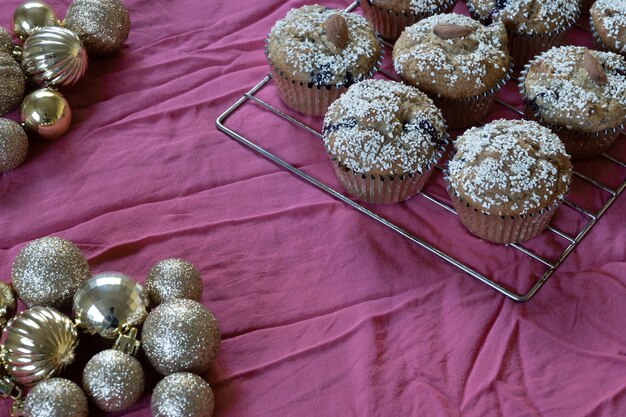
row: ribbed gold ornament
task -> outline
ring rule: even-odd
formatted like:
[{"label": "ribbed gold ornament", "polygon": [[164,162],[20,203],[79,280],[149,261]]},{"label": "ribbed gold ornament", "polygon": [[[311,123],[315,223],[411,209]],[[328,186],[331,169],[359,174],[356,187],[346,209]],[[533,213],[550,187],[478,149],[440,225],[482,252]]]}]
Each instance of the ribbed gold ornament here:
[{"label": "ribbed gold ornament", "polygon": [[55,375],[74,360],[74,350],[78,343],[78,335],[73,323],[70,319],[53,308],[45,307],[35,307],[20,313],[9,321],[4,331],[5,340],[2,355],[3,368],[18,383],[29,386]]},{"label": "ribbed gold ornament", "polygon": [[86,72],[88,63],[87,55],[82,42],[72,31],[59,27],[45,27],[34,32],[25,42],[22,57],[22,67],[26,75],[40,86],[59,87],[68,87],[78,82]]}]

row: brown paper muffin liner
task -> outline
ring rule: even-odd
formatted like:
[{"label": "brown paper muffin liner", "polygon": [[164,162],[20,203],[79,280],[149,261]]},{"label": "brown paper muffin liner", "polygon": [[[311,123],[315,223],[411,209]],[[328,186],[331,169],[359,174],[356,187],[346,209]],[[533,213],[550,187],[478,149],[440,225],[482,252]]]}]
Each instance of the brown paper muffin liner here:
[{"label": "brown paper muffin liner", "polygon": [[[562,27],[550,32],[539,34],[527,34],[514,31],[508,31],[509,42],[508,46],[512,59],[516,66],[513,75],[518,76],[524,65],[537,55],[561,43],[566,33],[574,24],[578,20],[580,13]],[[469,0],[466,3],[469,11],[472,16],[483,23],[488,23],[476,11]]]},{"label": "brown paper muffin liner", "polygon": [[342,164],[327,148],[327,151],[335,169],[335,173],[343,188],[351,195],[361,200],[378,204],[387,204],[400,202],[408,199],[419,193],[428,181],[437,162],[441,159],[449,141],[449,135],[445,133],[428,164],[415,172],[392,176],[375,175],[356,172]]},{"label": "brown paper muffin liner", "polygon": [[538,109],[534,108],[531,101],[526,95],[524,85],[525,79],[531,63],[525,65],[520,77],[519,89],[525,106],[525,114],[528,119],[533,120],[548,128],[559,137],[564,144],[567,152],[573,159],[584,159],[596,156],[608,150],[615,141],[624,127],[623,124],[610,129],[594,132],[585,132],[568,128],[560,125],[549,123],[544,121]]},{"label": "brown paper muffin liner", "polygon": [[531,213],[513,216],[504,216],[487,214],[474,208],[467,202],[460,197],[457,192],[451,188],[447,175],[445,178],[448,185],[448,192],[455,210],[464,226],[473,234],[478,237],[491,242],[503,244],[516,243],[529,240],[539,235],[548,225],[556,211],[557,205]]},{"label": "brown paper muffin liner", "polygon": [[441,109],[444,118],[449,128],[455,129],[464,128],[474,125],[486,116],[494,103],[496,95],[499,91],[510,79],[513,69],[513,62],[503,78],[494,87],[483,93],[466,98],[460,99],[452,99],[444,97],[437,97],[435,94],[430,96],[437,107]]},{"label": "brown paper muffin liner", "polygon": [[[265,43],[265,54],[271,70],[271,75],[276,84],[279,95],[282,101],[289,107],[302,113],[311,115],[320,116],[325,114],[330,104],[334,101],[349,88],[349,85],[340,84],[336,85],[322,86],[294,80],[276,67],[269,57],[269,33]],[[380,49],[379,58],[371,70],[356,82],[371,78],[377,73],[384,57],[384,47],[381,39],[377,37]]]},{"label": "brown paper muffin liner", "polygon": [[375,29],[383,39],[395,42],[406,27],[410,26],[427,17],[437,14],[446,13],[450,13],[456,4],[456,0],[446,0],[439,9],[432,13],[426,14],[421,14],[410,12],[396,12],[373,4],[368,0],[360,0],[359,2],[364,12],[365,17],[372,23]]}]

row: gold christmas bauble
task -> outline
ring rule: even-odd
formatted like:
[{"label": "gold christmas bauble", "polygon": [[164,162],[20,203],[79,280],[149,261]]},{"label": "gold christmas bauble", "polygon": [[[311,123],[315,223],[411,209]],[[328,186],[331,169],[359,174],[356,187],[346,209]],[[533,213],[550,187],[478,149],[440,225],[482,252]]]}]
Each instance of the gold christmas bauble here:
[{"label": "gold christmas bauble", "polygon": [[87,55],[81,41],[76,34],[67,29],[59,27],[45,27],[35,31],[24,44],[22,55],[22,67],[26,75],[39,86],[64,88],[68,87],[78,82],[86,72],[88,64]]},{"label": "gold christmas bauble", "polygon": [[24,402],[24,417],[88,417],[88,405],[86,396],[80,387],[72,381],[61,378],[53,378],[41,382],[32,388]]},{"label": "gold christmas bauble", "polygon": [[13,58],[12,56],[0,51],[0,115],[3,115],[17,108],[24,95],[25,85],[25,78],[19,65]]},{"label": "gold christmas bauble", "polygon": [[83,388],[88,396],[99,409],[109,412],[123,411],[136,403],[143,393],[145,381],[143,369],[139,361],[132,356],[111,349],[100,352],[90,359],[83,372],[82,381]]},{"label": "gold christmas bauble", "polygon": [[4,349],[2,355],[4,369],[18,383],[29,386],[55,375],[72,362],[74,358],[74,350],[78,343],[78,334],[72,321],[55,309],[46,307],[36,307],[23,311],[10,320],[4,330]]},{"label": "gold christmas bauble", "polygon": [[11,286],[4,282],[0,282],[0,331],[6,325],[8,321],[15,313],[17,305],[16,298]]},{"label": "gold christmas bauble", "polygon": [[214,396],[212,391],[210,385],[199,376],[189,373],[183,372],[173,374],[165,377],[158,383],[154,389],[151,400],[151,412],[154,417],[212,417],[215,405]]},{"label": "gold christmas bauble", "polygon": [[148,303],[144,296],[142,287],[128,276],[115,272],[104,272],[96,275],[90,279],[76,292],[73,302],[73,312],[77,327],[88,334],[97,334],[105,338],[114,339],[118,337],[122,329],[130,327],[139,327],[148,315],[147,311]]},{"label": "gold christmas bauble", "polygon": [[83,42],[89,53],[93,55],[108,55],[121,49],[127,38],[130,30],[130,21],[128,11],[120,0],[74,0],[68,9],[64,23],[65,27],[75,32]]},{"label": "gold christmas bauble", "polygon": [[21,104],[20,113],[21,120],[25,129],[39,137],[46,140],[54,140],[66,133],[70,126],[72,117],[72,113],[69,104],[63,96],[58,92],[49,88],[44,88],[35,91],[26,96]]},{"label": "gold christmas bauble", "polygon": [[39,306],[46,306],[61,309],[69,308],[76,291],[89,276],[89,267],[87,261],[81,251],[69,241],[56,237],[45,237],[33,241],[20,250],[13,264],[12,271],[13,286],[19,297],[28,307]]},{"label": "gold christmas bauble", "polygon": [[14,35],[23,42],[36,30],[48,26],[57,26],[59,22],[52,8],[44,1],[26,1],[19,5],[14,12],[13,17],[12,26]]},{"label": "gold christmas bauble", "polygon": [[0,118],[0,172],[11,170],[19,166],[26,159],[29,147],[28,138],[22,127],[18,124],[8,119]]},{"label": "gold christmas bauble", "polygon": [[196,268],[190,263],[182,259],[171,258],[160,261],[151,268],[145,282],[145,290],[149,298],[152,305],[158,305],[163,302],[179,298],[191,299],[199,301],[202,295],[202,283],[200,275]]},{"label": "gold christmas bauble", "polygon": [[189,372],[200,374],[207,370],[217,354],[220,343],[220,334],[217,321],[212,313],[201,304],[193,300],[181,299],[176,299],[164,303],[154,309],[148,316],[142,328],[142,346],[145,354],[151,364],[160,374],[167,375],[178,372]]},{"label": "gold christmas bauble", "polygon": [[11,37],[4,27],[0,27],[0,52],[3,52],[8,54],[11,55],[13,54],[14,45],[11,39]]}]

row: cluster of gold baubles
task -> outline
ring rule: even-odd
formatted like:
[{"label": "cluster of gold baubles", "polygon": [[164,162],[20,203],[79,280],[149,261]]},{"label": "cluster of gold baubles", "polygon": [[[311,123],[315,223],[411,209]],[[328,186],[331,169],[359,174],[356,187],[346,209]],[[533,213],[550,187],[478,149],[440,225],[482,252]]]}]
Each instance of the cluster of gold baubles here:
[{"label": "cluster of gold baubles", "polygon": [[[52,140],[59,138],[68,130],[72,117],[71,109],[66,99],[58,90],[74,85],[84,76],[88,65],[88,55],[107,55],[118,51],[127,39],[130,29],[129,13],[120,0],[73,0],[63,21],[59,20],[49,5],[40,0],[30,0],[19,5],[13,15],[12,28],[15,44],[8,33],[0,26],[0,76],[3,86],[0,96],[0,116],[20,106],[21,126],[9,119],[0,119],[0,172],[14,169],[25,160],[28,150],[27,134],[41,139]],[[23,97],[31,85],[38,88]]]},{"label": "cluster of gold baubles", "polygon": [[[220,345],[220,332],[214,315],[199,302],[202,294],[202,283],[199,272],[190,263],[180,259],[166,259],[156,264],[150,271],[143,286],[124,274],[113,272],[90,275],[87,260],[79,249],[70,242],[57,237],[45,237],[31,242],[19,251],[12,268],[12,285],[0,282],[0,328],[4,327],[0,355],[0,396],[13,400],[11,416],[86,417],[88,413],[88,397],[98,409],[109,412],[123,411],[136,403],[143,394],[145,382],[142,363],[135,357],[141,347],[149,364],[165,377],[155,388],[151,404],[153,415],[175,417],[209,417],[213,414],[214,398],[210,385],[197,375],[206,371],[214,360]],[[84,368],[80,385],[58,375],[73,362],[81,333],[94,335],[111,346],[92,357]],[[16,295],[29,308],[16,314]],[[24,387],[33,387],[27,396],[23,397]],[[59,311],[71,311],[73,319]]]}]

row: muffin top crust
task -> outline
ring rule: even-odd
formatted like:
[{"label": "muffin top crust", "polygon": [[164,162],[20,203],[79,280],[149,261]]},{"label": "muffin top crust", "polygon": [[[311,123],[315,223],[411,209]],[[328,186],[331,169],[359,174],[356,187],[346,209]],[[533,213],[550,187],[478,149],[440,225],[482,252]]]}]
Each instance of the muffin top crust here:
[{"label": "muffin top crust", "polygon": [[414,88],[398,82],[379,80],[367,80],[354,85],[330,106],[324,120],[324,141],[328,150],[341,164],[357,173],[365,173],[375,175],[397,175],[422,172],[439,157],[439,149],[445,139],[445,125],[440,111],[425,94]]},{"label": "muffin top crust", "polygon": [[447,181],[456,194],[476,209],[490,215],[520,215],[535,212],[558,203],[565,196],[570,180],[572,168],[569,157],[563,144],[558,137],[548,129],[535,122],[523,120],[508,120],[500,119],[480,127],[475,127],[468,130],[454,142],[456,152],[448,164]]},{"label": "muffin top crust", "polygon": [[617,127],[626,122],[626,60],[616,53],[593,51],[583,47],[564,46],[551,49],[532,61],[520,87],[532,111],[546,122],[585,132],[596,132]]},{"label": "muffin top crust", "polygon": [[421,15],[431,15],[447,8],[457,0],[366,0],[371,4],[373,4],[382,8],[396,12],[408,12]]},{"label": "muffin top crust", "polygon": [[504,23],[508,30],[526,34],[541,34],[561,29],[576,20],[580,13],[580,6],[577,0],[544,0],[540,1],[532,0],[468,0],[468,5],[481,20],[486,22],[499,21]]},{"label": "muffin top crust", "polygon": [[486,27],[471,18],[457,14],[439,14],[425,19],[406,29],[395,44],[393,52],[394,68],[402,78],[430,94],[435,94],[454,99],[468,97],[488,91],[505,77],[510,67],[510,59],[507,47],[508,37],[503,24],[495,23]]},{"label": "muffin top crust", "polygon": [[[282,19],[276,23],[269,34],[266,52],[269,61],[285,76],[295,81],[319,86],[348,85],[361,80],[372,72],[378,61],[381,53],[379,43],[372,27],[363,16],[315,5],[293,9]],[[333,15],[339,15],[344,19],[347,27],[345,46],[339,47],[332,39],[325,24]]]},{"label": "muffin top crust", "polygon": [[607,47],[614,51],[622,54],[626,54],[626,0],[597,0],[590,9],[590,17],[596,33]]}]

